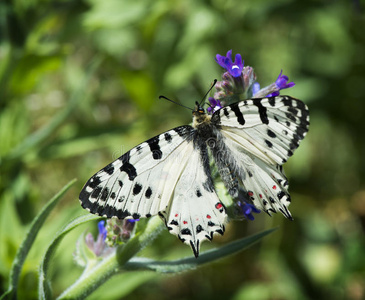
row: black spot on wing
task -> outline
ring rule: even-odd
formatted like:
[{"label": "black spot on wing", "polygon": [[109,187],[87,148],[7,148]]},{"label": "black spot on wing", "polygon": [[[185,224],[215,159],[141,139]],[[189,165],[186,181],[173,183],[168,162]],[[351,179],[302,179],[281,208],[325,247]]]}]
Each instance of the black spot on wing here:
[{"label": "black spot on wing", "polygon": [[238,103],[235,103],[229,106],[231,109],[235,114],[237,118],[238,123],[242,125],[246,124],[245,123],[245,120],[243,115],[240,109],[239,108]]},{"label": "black spot on wing", "polygon": [[280,201],[285,195],[286,194],[282,191],[280,191],[277,195]]},{"label": "black spot on wing", "polygon": [[264,124],[269,124],[268,116],[267,115],[267,111],[266,107],[263,106],[261,102],[261,99],[254,99],[253,102],[254,105],[258,107],[258,111],[260,116],[261,122]]},{"label": "black spot on wing", "polygon": [[132,181],[136,178],[137,174],[136,170],[134,166],[128,162],[126,162],[120,167],[120,171],[123,172],[125,172],[128,176],[129,180]]},{"label": "black spot on wing", "polygon": [[201,232],[202,230],[203,232],[203,229],[201,225],[200,224],[196,226],[196,232],[197,234]]},{"label": "black spot on wing", "polygon": [[102,190],[102,188],[100,187],[96,187],[91,194],[91,198],[93,198],[97,199],[99,196]]},{"label": "black spot on wing", "polygon": [[295,123],[296,123],[297,119],[296,118],[293,114],[286,112],[285,114],[288,119]]},{"label": "black spot on wing", "polygon": [[269,97],[268,100],[269,103],[273,108],[276,104],[276,97]]},{"label": "black spot on wing", "polygon": [[225,107],[224,106],[223,111],[225,116],[229,119],[229,113],[227,108]]},{"label": "black spot on wing", "polygon": [[179,225],[177,221],[176,220],[172,220],[170,223],[170,225],[173,225],[178,226]]},{"label": "black spot on wing", "polygon": [[276,134],[272,131],[269,129],[268,128],[267,133],[270,137],[275,138],[276,136]]},{"label": "black spot on wing", "polygon": [[109,190],[106,186],[102,191],[101,195],[100,196],[100,200],[105,201],[106,201],[107,197],[108,199]]},{"label": "black spot on wing", "polygon": [[98,186],[101,182],[100,178],[97,176],[92,177],[88,182],[87,185],[88,186],[92,188],[94,188]]},{"label": "black spot on wing", "polygon": [[179,126],[181,127],[177,127],[171,130],[174,131],[175,131],[179,136],[183,138],[187,138],[189,135],[193,130],[194,129],[190,126]]},{"label": "black spot on wing", "polygon": [[136,150],[137,154],[138,154],[142,153],[141,148],[142,150],[142,146],[140,145],[139,144],[136,148]]},{"label": "black spot on wing", "polygon": [[103,171],[107,173],[108,175],[112,175],[114,172],[114,168],[113,164],[111,164],[107,165],[107,166],[103,168]]},{"label": "black spot on wing", "polygon": [[271,148],[273,147],[273,144],[269,141],[265,139],[265,142],[268,147]]},{"label": "black spot on wing", "polygon": [[138,195],[142,189],[142,185],[138,184],[140,183],[135,183],[133,190],[133,195]]},{"label": "black spot on wing", "polygon": [[196,196],[198,197],[202,197],[202,195],[199,189],[197,190],[196,191]]},{"label": "black spot on wing", "polygon": [[145,193],[145,197],[148,199],[150,199],[151,195],[152,195],[152,191],[150,187],[148,187]]},{"label": "black spot on wing", "polygon": [[162,158],[162,152],[159,145],[159,136],[156,136],[146,141],[148,144],[152,153],[152,155],[153,159],[158,160]]},{"label": "black spot on wing", "polygon": [[140,218],[140,214],[136,213],[135,212],[132,216],[134,220],[135,218],[135,220]]},{"label": "black spot on wing", "polygon": [[181,234],[184,235],[192,235],[191,231],[189,230],[191,229],[185,228],[181,230]]},{"label": "black spot on wing", "polygon": [[283,97],[282,101],[284,105],[289,107],[293,107],[292,99],[289,97]]},{"label": "black spot on wing", "polygon": [[299,114],[298,113],[298,110],[293,107],[289,107],[288,110],[289,112],[295,115]]},{"label": "black spot on wing", "polygon": [[123,164],[126,163],[128,163],[130,159],[130,151],[127,152],[120,157],[119,156],[119,160],[121,160]]},{"label": "black spot on wing", "polygon": [[170,133],[166,132],[164,135],[165,139],[168,143],[171,143],[172,139],[172,135],[171,137]]}]

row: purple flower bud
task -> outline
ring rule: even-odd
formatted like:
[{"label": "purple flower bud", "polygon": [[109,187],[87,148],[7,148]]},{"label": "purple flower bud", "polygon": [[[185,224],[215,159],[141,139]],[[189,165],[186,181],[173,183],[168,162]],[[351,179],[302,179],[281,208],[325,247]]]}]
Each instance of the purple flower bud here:
[{"label": "purple flower bud", "polygon": [[252,220],[254,220],[254,215],[253,217],[252,213],[260,213],[260,210],[258,209],[252,204],[244,202],[238,201],[237,203],[241,210],[245,218]]},{"label": "purple flower bud", "polygon": [[244,63],[240,54],[236,54],[234,63],[232,60],[232,50],[229,50],[226,55],[227,56],[223,56],[218,54],[216,56],[216,61],[220,66],[224,68],[234,77],[238,77],[241,75],[244,64]]}]

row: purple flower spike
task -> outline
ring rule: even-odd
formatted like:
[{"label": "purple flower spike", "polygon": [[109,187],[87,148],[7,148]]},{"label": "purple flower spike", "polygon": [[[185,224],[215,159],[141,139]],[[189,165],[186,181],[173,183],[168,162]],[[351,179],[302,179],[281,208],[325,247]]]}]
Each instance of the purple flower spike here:
[{"label": "purple flower spike", "polygon": [[254,215],[253,217],[252,213],[260,213],[260,210],[256,208],[253,204],[251,204],[244,202],[243,203],[239,201],[238,204],[242,211],[245,218],[247,218],[251,220],[254,220]]},{"label": "purple flower spike", "polygon": [[210,105],[207,109],[208,114],[209,113],[213,113],[218,110],[222,108],[223,107],[220,102],[220,101],[213,98],[214,97],[209,97],[208,99],[210,103]]},{"label": "purple flower spike", "polygon": [[234,63],[233,61],[232,63],[232,50],[229,50],[226,55],[227,56],[223,56],[218,54],[216,56],[216,60],[219,65],[224,68],[234,77],[239,77],[241,74],[243,69],[244,63],[240,54],[236,54]]}]

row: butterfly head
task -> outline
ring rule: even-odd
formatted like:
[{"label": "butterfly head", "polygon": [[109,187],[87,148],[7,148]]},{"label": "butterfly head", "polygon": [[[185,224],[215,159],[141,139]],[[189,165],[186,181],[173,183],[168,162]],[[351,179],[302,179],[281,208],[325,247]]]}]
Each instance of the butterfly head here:
[{"label": "butterfly head", "polygon": [[193,115],[193,127],[195,128],[200,125],[204,123],[210,122],[211,116],[206,114],[205,110],[204,110],[198,102],[197,101],[194,109],[192,113]]}]

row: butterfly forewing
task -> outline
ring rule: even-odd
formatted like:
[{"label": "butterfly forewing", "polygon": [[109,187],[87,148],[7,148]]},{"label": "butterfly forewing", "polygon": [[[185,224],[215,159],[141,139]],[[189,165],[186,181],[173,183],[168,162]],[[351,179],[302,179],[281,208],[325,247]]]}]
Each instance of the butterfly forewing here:
[{"label": "butterfly forewing", "polygon": [[214,114],[212,120],[215,120],[222,127],[222,131],[227,135],[231,135],[231,138],[237,139],[241,146],[249,152],[263,160],[269,163],[284,163],[287,159],[299,145],[300,140],[303,139],[308,130],[309,122],[309,114],[307,106],[299,100],[286,96],[279,96],[277,97],[246,100],[233,104],[221,109]]},{"label": "butterfly forewing", "polygon": [[160,209],[164,209],[167,204],[169,196],[171,196],[171,189],[163,187],[173,187],[175,171],[169,172],[172,167],[179,167],[180,162],[171,156],[172,153],[188,140],[194,129],[190,126],[182,126],[166,132],[151,139],[143,143],[132,149],[110,164],[102,169],[88,180],[80,194],[80,199],[82,206],[91,212],[102,216],[124,218],[128,217],[135,218],[157,214]]}]

